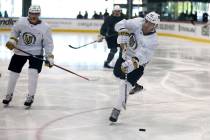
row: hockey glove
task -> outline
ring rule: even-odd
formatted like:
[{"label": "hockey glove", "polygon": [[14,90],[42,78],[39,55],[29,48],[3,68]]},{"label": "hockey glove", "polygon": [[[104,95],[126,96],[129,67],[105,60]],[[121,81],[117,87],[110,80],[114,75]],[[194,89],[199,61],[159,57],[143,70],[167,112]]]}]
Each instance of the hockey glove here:
[{"label": "hockey glove", "polygon": [[127,29],[123,28],[124,29],[120,29],[118,33],[117,43],[120,44],[128,44],[129,40],[129,33]]},{"label": "hockey glove", "polygon": [[10,50],[12,50],[17,46],[17,42],[18,42],[17,38],[13,37],[10,37],[9,41],[6,43],[6,47]]},{"label": "hockey glove", "polygon": [[139,63],[138,58],[134,57],[133,56],[132,60],[128,60],[122,63],[121,65],[121,69],[123,73],[129,73],[138,68],[139,68]]},{"label": "hockey glove", "polygon": [[97,42],[102,42],[105,37],[102,35],[98,35],[97,40]]},{"label": "hockey glove", "polygon": [[52,54],[48,54],[46,57],[45,66],[49,67],[50,68],[53,66],[54,62],[54,55]]}]

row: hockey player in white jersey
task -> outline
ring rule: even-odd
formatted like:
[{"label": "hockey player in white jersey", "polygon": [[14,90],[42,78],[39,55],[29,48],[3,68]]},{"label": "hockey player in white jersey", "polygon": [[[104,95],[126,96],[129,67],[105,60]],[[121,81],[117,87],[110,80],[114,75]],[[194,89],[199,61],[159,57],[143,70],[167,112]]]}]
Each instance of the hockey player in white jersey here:
[{"label": "hockey player in white jersey", "polygon": [[127,95],[132,89],[143,74],[145,65],[150,61],[155,50],[158,45],[156,30],[156,28],[158,25],[160,21],[159,16],[158,14],[154,12],[150,12],[144,17],[146,18],[136,18],[127,20],[123,20],[119,22],[115,25],[115,29],[118,33],[118,37],[117,41],[120,45],[122,49],[122,56],[119,56],[119,57],[115,65],[114,70],[113,72],[116,77],[120,79],[120,89],[118,97],[110,116],[109,120],[113,122],[116,122],[120,113],[122,107],[126,108],[125,107],[126,102],[127,98]]},{"label": "hockey player in white jersey", "polygon": [[26,97],[26,99],[24,103],[25,106],[30,106],[33,102],[35,93],[36,93],[37,84],[39,73],[41,72],[43,61],[40,60],[26,54],[14,48],[17,48],[29,53],[37,57],[42,58],[43,58],[44,53],[47,61],[46,65],[50,67],[52,67],[54,62],[54,57],[52,53],[54,47],[51,32],[51,30],[49,26],[39,18],[41,13],[41,9],[39,5],[31,5],[28,11],[28,17],[23,17],[18,20],[12,29],[9,41],[6,43],[6,47],[11,50],[14,50],[14,54],[11,59],[8,69],[10,71],[9,76],[8,87],[5,99],[3,99],[3,104],[9,104],[12,99],[17,80],[24,65],[27,61],[28,60],[29,61],[28,78],[28,93]]}]

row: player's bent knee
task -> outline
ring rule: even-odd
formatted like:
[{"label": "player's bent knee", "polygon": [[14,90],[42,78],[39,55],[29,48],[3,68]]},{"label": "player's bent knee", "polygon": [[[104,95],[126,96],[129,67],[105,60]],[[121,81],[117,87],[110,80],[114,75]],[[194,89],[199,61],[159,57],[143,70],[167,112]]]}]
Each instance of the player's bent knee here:
[{"label": "player's bent knee", "polygon": [[117,48],[113,49],[112,48],[110,52],[114,54],[117,53]]},{"label": "player's bent knee", "polygon": [[122,79],[124,79],[125,76],[124,75],[121,71],[122,70],[116,69],[114,69],[113,73],[115,77]]}]

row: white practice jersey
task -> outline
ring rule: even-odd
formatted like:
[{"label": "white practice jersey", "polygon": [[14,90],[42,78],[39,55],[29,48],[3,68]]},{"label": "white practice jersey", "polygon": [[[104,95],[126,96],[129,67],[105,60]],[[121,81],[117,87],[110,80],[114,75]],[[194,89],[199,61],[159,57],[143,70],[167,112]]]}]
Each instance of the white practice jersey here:
[{"label": "white practice jersey", "polygon": [[[142,65],[146,64],[150,61],[152,56],[154,53],[155,49],[158,45],[157,36],[157,34],[155,33],[148,35],[143,35],[142,26],[144,22],[144,19],[139,17],[140,18],[137,18],[126,20],[125,19],[119,22],[115,25],[115,29],[118,33],[120,29],[124,28],[128,29],[129,33],[134,34],[134,36],[136,40],[136,47],[134,46],[128,46],[127,53],[127,59],[131,59],[133,57],[137,57],[139,60],[139,64]],[[125,61],[125,52],[122,52],[122,56]]]},{"label": "white practice jersey", "polygon": [[[43,22],[42,20],[40,24],[38,24],[34,25],[29,22],[27,18],[28,17],[22,17],[16,22],[12,29],[11,33],[11,37],[14,37],[18,39],[17,49],[18,48],[19,48],[34,55],[43,55],[43,50],[44,50],[46,55],[52,53],[54,47],[53,42],[51,31],[51,30],[47,23]],[[27,54],[15,49],[14,52],[18,55],[22,55],[27,56]]]}]

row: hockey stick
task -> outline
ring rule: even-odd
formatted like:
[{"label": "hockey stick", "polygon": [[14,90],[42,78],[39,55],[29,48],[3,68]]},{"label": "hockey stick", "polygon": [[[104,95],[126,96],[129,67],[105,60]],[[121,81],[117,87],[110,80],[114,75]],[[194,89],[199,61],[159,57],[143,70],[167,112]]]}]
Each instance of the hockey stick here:
[{"label": "hockey stick", "polygon": [[126,111],[127,98],[127,73],[125,73],[125,99],[123,103],[122,104],[123,107]]},{"label": "hockey stick", "polygon": [[[95,40],[91,42],[83,45],[81,46],[76,47],[71,45],[67,45],[71,48],[74,49],[79,49],[91,44],[98,42],[98,40]],[[116,35],[117,34],[113,34],[111,35],[105,37],[107,38],[112,37]],[[103,39],[104,39],[104,38],[103,37]]]},{"label": "hockey stick", "polygon": [[94,43],[99,41],[96,40],[94,41],[93,41],[84,45],[77,47],[73,47],[72,45],[68,45],[70,48],[77,49],[81,48]]},{"label": "hockey stick", "polygon": [[[126,111],[127,97],[127,81],[128,83],[127,78],[127,70],[126,68],[125,75],[125,82],[124,80],[125,84],[125,95],[124,93],[125,97],[125,98],[123,102],[122,101],[122,106]],[[125,47],[125,62],[127,59],[127,45],[123,46]]]},{"label": "hockey stick", "polygon": [[[52,65],[54,66],[68,72],[77,76],[86,80],[90,81],[90,79],[86,77],[80,75],[67,69],[55,64]],[[16,49],[24,53],[29,55],[30,56],[31,56],[36,59],[46,62],[49,62],[47,60],[40,58],[36,56],[21,49],[15,47],[15,49]]]}]

